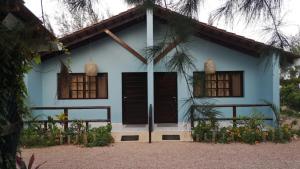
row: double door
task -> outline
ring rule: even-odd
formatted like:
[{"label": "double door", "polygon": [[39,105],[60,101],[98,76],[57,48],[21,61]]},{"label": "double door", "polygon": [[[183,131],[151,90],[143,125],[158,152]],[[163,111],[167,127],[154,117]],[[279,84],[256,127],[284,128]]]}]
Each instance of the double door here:
[{"label": "double door", "polygon": [[[122,104],[123,112],[122,116],[123,124],[148,124],[148,112],[147,89],[147,73],[141,72],[143,73],[122,73]],[[178,118],[177,83],[177,72],[155,72],[154,75],[154,123],[177,123]]]}]

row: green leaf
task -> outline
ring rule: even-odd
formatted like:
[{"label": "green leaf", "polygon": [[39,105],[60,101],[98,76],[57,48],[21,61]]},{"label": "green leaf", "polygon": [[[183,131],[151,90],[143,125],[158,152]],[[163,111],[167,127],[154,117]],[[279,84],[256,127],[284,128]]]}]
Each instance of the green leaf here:
[{"label": "green leaf", "polygon": [[41,62],[41,56],[37,54],[37,55],[34,56],[33,60],[35,64],[40,64]]}]

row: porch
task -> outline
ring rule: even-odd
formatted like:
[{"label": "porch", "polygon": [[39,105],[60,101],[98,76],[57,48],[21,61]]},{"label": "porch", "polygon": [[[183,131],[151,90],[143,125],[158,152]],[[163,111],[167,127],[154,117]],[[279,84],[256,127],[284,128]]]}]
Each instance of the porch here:
[{"label": "porch", "polygon": [[[100,126],[104,124],[112,124],[113,129],[112,134],[116,142],[123,141],[131,141],[150,142],[148,143],[159,141],[169,140],[188,141],[192,141],[191,135],[191,131],[195,125],[198,120],[210,120],[207,118],[195,118],[194,115],[191,115],[190,124],[188,121],[184,122],[185,127],[181,126],[178,124],[167,123],[163,124],[155,123],[153,119],[154,115],[152,105],[150,106],[147,117],[147,123],[143,125],[129,125],[123,124],[125,130],[119,131],[114,129],[117,124],[111,122],[111,117],[113,113],[110,106],[74,106],[32,107],[30,108],[34,111],[45,110],[52,110],[56,111],[63,110],[64,116],[67,117],[63,120],[54,119],[51,122],[63,124],[63,128],[66,132],[68,130],[69,124],[78,121],[82,121],[87,131],[91,127]],[[240,116],[241,111],[238,109],[243,108],[254,108],[261,107],[266,108],[272,111],[272,116],[266,117],[261,118],[266,122],[271,122],[273,125],[275,115],[272,110],[271,105],[267,104],[220,104],[218,105],[210,105],[216,108],[230,108],[232,111],[230,117],[217,117],[217,120],[224,126],[233,125],[231,126],[236,126],[239,120],[249,120],[251,117]],[[69,119],[69,114],[75,112],[70,112],[70,110],[98,110],[99,118],[89,119],[82,118],[80,119]],[[41,123],[46,131],[49,121],[44,119],[44,120],[38,119],[40,120],[29,121],[25,121],[25,123]],[[105,115],[105,118],[101,118],[100,114]],[[200,107],[204,105],[196,105],[193,107]],[[106,112],[100,111],[102,110]]]}]

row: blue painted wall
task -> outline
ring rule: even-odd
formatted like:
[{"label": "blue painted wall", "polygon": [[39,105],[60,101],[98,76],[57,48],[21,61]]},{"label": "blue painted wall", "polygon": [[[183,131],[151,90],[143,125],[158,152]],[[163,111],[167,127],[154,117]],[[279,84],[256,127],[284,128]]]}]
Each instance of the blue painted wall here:
[{"label": "blue painted wall", "polygon": [[[53,58],[44,62],[38,66],[42,71],[38,73],[34,71],[28,75],[28,87],[30,95],[31,104],[43,106],[96,106],[107,105],[112,107],[112,123],[122,123],[122,87],[121,78],[122,72],[146,72],[148,67],[144,64],[110,38],[106,38],[96,41],[72,51],[71,58],[71,70],[75,73],[80,73],[84,72],[84,66],[90,59],[99,65],[99,72],[108,72],[108,99],[86,100],[57,100],[57,74],[60,70],[60,67],[58,58]],[[198,70],[203,71],[204,63],[208,58],[214,59],[218,71],[244,71],[244,97],[238,98],[222,98],[210,99],[211,102],[218,104],[253,104],[262,103],[261,99],[265,99],[274,102],[279,106],[279,70],[277,66],[278,62],[275,56],[270,57],[273,64],[268,69],[264,69],[265,65],[261,62],[266,58],[256,58],[230,49],[197,37],[192,37],[189,42],[185,46],[194,58],[194,62]],[[116,33],[120,37],[137,51],[144,55],[144,49],[146,46],[146,24],[143,22]],[[187,86],[182,76],[178,76],[178,108],[179,112],[178,121],[183,123],[185,109],[183,106],[183,100],[188,98]],[[75,112],[70,114],[70,119],[89,119],[106,117],[94,111]],[[164,33],[165,29],[163,25],[155,24],[154,29],[154,40],[156,44]],[[167,71],[165,64],[174,50],[169,55],[163,59],[154,67],[154,71],[158,72]],[[52,115],[59,113],[61,111],[40,111],[35,114]],[[227,109],[223,109],[225,117],[231,117],[231,110]],[[249,114],[252,110],[246,110],[238,109],[242,115]],[[62,59],[66,59],[66,56],[61,56]],[[192,75],[192,70],[188,72]]]},{"label": "blue painted wall", "polygon": [[[57,100],[57,74],[60,70],[60,66],[58,58],[54,58],[43,62],[41,66],[43,71],[41,80],[42,88],[42,95],[40,98],[43,100],[40,106],[96,106],[107,105],[111,106],[112,118],[112,122],[122,122],[122,84],[121,82],[122,72],[146,72],[146,65],[142,64],[142,62],[136,58],[130,53],[110,38],[108,37],[89,44],[85,46],[72,51],[71,58],[71,69],[73,73],[80,73],[84,72],[84,65],[89,62],[89,59],[98,64],[99,72],[108,72],[108,99],[104,99],[86,100],[82,99],[78,100]],[[139,52],[142,53],[146,45],[146,23],[141,23],[132,27],[115,34],[121,38]],[[106,117],[105,113],[101,113],[90,111],[85,111],[81,113],[69,113],[70,119],[78,119],[83,117],[85,119],[101,118]],[[45,118],[49,115],[57,114],[62,111],[40,111],[35,114],[43,114]],[[29,92],[35,92],[34,90]],[[66,59],[65,55],[64,59]]]},{"label": "blue painted wall", "polygon": [[24,80],[27,87],[28,93],[28,97],[27,101],[29,105],[34,106],[38,106],[42,104],[42,80],[41,65],[35,65],[29,74],[26,74]]},{"label": "blue painted wall", "polygon": [[[258,58],[236,51],[206,40],[196,37],[192,37],[184,46],[192,57],[196,66],[198,71],[204,71],[204,64],[206,60],[210,58],[214,60],[218,71],[244,71],[244,97],[220,98],[205,99],[205,101],[216,104],[263,104],[265,99],[266,100],[279,106],[279,66],[278,57],[274,55]],[[183,77],[179,77],[178,80],[179,114],[179,121],[183,121],[186,110],[184,106],[184,100],[189,97],[186,83]],[[246,116],[255,111],[263,112],[265,116],[272,117],[273,114],[269,108],[261,108],[237,108],[238,116]],[[172,50],[165,58],[155,65],[155,71],[159,72],[164,71],[168,71],[165,66],[175,50]],[[155,32],[159,32],[155,38],[157,43],[162,39],[161,36],[163,36],[166,29],[164,25],[159,25]],[[222,111],[224,117],[232,117],[232,109],[230,108],[217,109]],[[194,70],[190,70],[189,72],[190,76]]]}]

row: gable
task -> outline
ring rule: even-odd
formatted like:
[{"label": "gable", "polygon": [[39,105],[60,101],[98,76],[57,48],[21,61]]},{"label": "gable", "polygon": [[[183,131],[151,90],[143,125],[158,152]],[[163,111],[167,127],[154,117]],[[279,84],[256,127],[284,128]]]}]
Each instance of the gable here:
[{"label": "gable", "polygon": [[[145,20],[146,16],[145,12],[139,7],[135,7],[117,15],[102,21],[98,23],[73,33],[61,38],[60,40],[67,48],[71,50],[77,48],[90,42],[108,36],[105,32],[106,28],[107,29],[113,32],[118,32],[130,26],[141,22]],[[288,58],[292,60],[300,56],[295,55],[256,41],[226,31],[195,20],[193,20],[194,31],[195,29],[194,35],[204,39],[243,53],[256,57],[258,57],[265,52],[271,50],[278,50]],[[171,13],[176,15],[180,15],[177,13],[169,10],[158,6],[156,6],[154,10],[154,19],[158,20],[166,24],[168,23],[168,14]],[[61,53],[60,52],[53,52],[44,55],[43,60]]]}]

